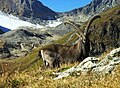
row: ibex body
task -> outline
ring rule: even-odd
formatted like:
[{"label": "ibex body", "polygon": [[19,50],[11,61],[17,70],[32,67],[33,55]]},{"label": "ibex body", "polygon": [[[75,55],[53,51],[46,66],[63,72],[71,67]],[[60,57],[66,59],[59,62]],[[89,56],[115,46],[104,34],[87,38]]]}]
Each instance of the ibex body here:
[{"label": "ibex body", "polygon": [[77,36],[78,34],[79,38],[76,43],[73,43],[75,44],[69,46],[65,45],[55,44],[48,46],[48,47],[41,50],[41,54],[44,62],[46,66],[50,66],[51,68],[54,67],[59,67],[60,65],[60,63],[66,63],[70,62],[81,61],[86,57],[89,55],[90,48],[90,44],[89,39],[87,33],[88,30],[91,24],[95,19],[100,18],[100,16],[96,16],[92,18],[88,24],[85,30],[85,32],[81,32],[83,31],[77,27],[72,23],[74,22],[65,22],[65,24],[69,24],[73,26],[76,30],[77,32]]},{"label": "ibex body", "polygon": [[42,50],[41,51],[41,55],[45,65],[48,66],[53,67],[57,67],[55,66],[59,67],[60,65],[60,58],[67,56],[65,54],[66,52],[69,48],[69,46],[63,45],[53,44],[55,45],[50,45],[49,47],[45,48]]}]

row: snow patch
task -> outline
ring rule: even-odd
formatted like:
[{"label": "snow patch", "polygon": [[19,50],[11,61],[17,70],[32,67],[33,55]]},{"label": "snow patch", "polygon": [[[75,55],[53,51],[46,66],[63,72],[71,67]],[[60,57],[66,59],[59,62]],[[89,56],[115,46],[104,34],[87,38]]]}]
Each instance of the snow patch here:
[{"label": "snow patch", "polygon": [[47,25],[45,26],[48,27],[55,27],[61,24],[62,22],[58,19],[56,20],[49,20]]},{"label": "snow patch", "polygon": [[0,26],[13,30],[23,26],[31,27],[38,28],[43,28],[45,27],[38,24],[33,24],[29,22],[21,20],[18,18],[12,15],[6,14],[0,11]]}]

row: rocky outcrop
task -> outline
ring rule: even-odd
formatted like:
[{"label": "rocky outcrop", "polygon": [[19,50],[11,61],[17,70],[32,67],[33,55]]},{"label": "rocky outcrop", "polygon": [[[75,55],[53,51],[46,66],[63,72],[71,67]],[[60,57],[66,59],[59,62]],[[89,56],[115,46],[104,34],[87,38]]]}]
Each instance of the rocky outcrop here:
[{"label": "rocky outcrop", "polygon": [[5,43],[5,41],[1,40],[0,41],[0,59],[9,58],[11,55],[10,51],[6,48],[4,47]]},{"label": "rocky outcrop", "polygon": [[7,13],[19,16],[20,17],[25,17],[35,19],[50,20],[52,20],[56,18],[54,17],[58,15],[53,11],[47,7],[43,5],[40,1],[36,0],[1,0],[0,3],[0,10],[6,13]]},{"label": "rocky outcrop", "polygon": [[0,59],[8,58],[11,57],[10,51],[6,48],[0,48]]},{"label": "rocky outcrop", "polygon": [[72,26],[68,25],[64,25],[64,23],[61,23],[61,24],[53,28],[51,28],[52,30],[49,29],[49,27],[47,31],[51,33],[59,36],[63,36],[68,33],[74,30]]},{"label": "rocky outcrop", "polygon": [[74,72],[78,72],[78,71],[82,73],[87,73],[91,72],[99,74],[103,74],[110,73],[113,71],[116,66],[120,64],[120,47],[118,48],[113,50],[108,54],[107,54],[105,58],[101,60],[98,58],[93,57],[89,57],[83,60],[80,64],[65,71],[60,73],[55,73],[53,74],[58,75],[55,79],[54,77],[54,80],[69,76],[70,75]]},{"label": "rocky outcrop", "polygon": [[106,57],[97,64],[96,63],[95,67],[93,67],[92,71],[98,74],[100,73],[104,74],[107,73],[111,73],[114,69],[116,65],[120,64],[120,48],[118,48],[113,50],[106,56]]},{"label": "rocky outcrop", "polygon": [[[46,32],[41,32],[41,30],[37,29],[39,30],[35,29],[31,28],[32,29],[28,28],[24,28],[24,27],[19,29],[13,30],[4,34],[0,36],[0,40],[4,40],[5,42],[5,44],[1,46],[4,46],[2,47],[9,50],[9,51],[12,55],[13,56],[18,57],[27,55],[33,48],[37,47],[42,43],[44,42],[42,41],[45,41],[47,37],[52,37],[51,35]],[[4,52],[3,48],[2,50],[1,48],[1,52]],[[22,43],[22,47],[21,45]],[[24,50],[23,48],[24,46]]]}]

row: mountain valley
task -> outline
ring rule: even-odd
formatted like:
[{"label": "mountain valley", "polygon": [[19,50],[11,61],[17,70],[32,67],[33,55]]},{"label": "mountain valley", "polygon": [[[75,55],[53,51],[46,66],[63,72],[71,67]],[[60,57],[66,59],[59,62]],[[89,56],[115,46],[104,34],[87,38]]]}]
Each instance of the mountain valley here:
[{"label": "mountain valley", "polygon": [[[119,70],[120,64],[120,0],[94,0],[89,4],[83,7],[78,8],[70,11],[61,13],[53,11],[47,7],[43,5],[40,1],[36,0],[1,0],[0,3],[0,88],[100,88],[98,87],[105,88],[119,88],[120,84],[119,85],[120,75],[120,68]],[[55,63],[59,63],[55,58],[53,52],[54,52],[56,57],[58,55],[57,59],[59,59],[58,51],[56,46],[64,46],[63,50],[64,55],[69,55],[66,51],[65,53],[66,47],[71,47],[67,49],[71,51],[70,59],[72,55],[72,51],[78,47],[77,44],[80,46],[78,42],[81,40],[80,44],[84,44],[85,40],[83,35],[87,36],[89,44],[89,53],[88,57],[86,57],[81,61],[76,61],[72,63],[60,63],[60,68],[54,68],[50,69],[49,67],[50,63],[44,60],[41,51],[47,49],[52,52],[49,57],[55,59]],[[59,77],[59,75],[67,78],[65,78],[58,80],[53,79]],[[94,20],[90,22],[94,16],[99,16],[99,18]],[[72,72],[74,68],[79,71]],[[97,71],[94,74],[94,68]],[[53,51],[55,46],[55,52]],[[88,29],[86,33],[86,28]],[[82,53],[83,46],[81,50]],[[81,68],[78,67],[81,65]],[[64,23],[68,22],[68,24]]]}]

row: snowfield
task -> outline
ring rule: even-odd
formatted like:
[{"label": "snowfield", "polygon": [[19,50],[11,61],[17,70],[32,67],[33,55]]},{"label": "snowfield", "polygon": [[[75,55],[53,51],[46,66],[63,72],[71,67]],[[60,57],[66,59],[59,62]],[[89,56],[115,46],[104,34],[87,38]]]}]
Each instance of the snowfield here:
[{"label": "snowfield", "polygon": [[0,26],[6,28],[11,29],[9,30],[14,30],[19,28],[20,27],[24,27],[22,26],[27,27],[40,28],[41,28],[42,31],[44,28],[44,31],[46,27],[55,27],[61,24],[62,22],[61,23],[60,19],[54,20],[48,20],[46,25],[44,26],[43,26],[39,24],[33,24],[29,22],[25,21],[22,20],[17,17],[13,16],[14,15],[3,13],[5,12],[0,11]]},{"label": "snowfield", "polygon": [[50,22],[45,26],[48,27],[55,27],[61,24],[63,22],[57,21],[52,21],[54,22]]},{"label": "snowfield", "polygon": [[6,14],[0,11],[0,26],[13,30],[23,26],[31,27],[38,28],[43,28],[45,27],[38,24],[33,24],[29,22],[21,20],[18,18],[12,15]]}]

